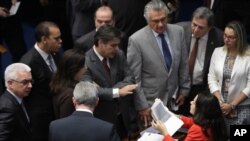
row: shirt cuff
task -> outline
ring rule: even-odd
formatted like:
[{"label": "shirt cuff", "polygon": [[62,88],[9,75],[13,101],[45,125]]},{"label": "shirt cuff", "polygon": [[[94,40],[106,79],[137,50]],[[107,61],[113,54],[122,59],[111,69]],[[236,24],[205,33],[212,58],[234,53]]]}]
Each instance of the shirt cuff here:
[{"label": "shirt cuff", "polygon": [[113,91],[113,98],[118,98],[119,96],[119,88],[114,88]]}]

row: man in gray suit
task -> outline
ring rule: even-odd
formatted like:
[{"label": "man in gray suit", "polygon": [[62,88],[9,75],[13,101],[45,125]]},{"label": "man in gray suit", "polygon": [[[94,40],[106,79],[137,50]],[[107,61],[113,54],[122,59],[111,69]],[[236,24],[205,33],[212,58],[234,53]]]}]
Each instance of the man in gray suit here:
[{"label": "man in gray suit", "polygon": [[[224,44],[223,39],[223,32],[219,29],[215,27],[214,26],[214,15],[212,11],[208,8],[204,7],[199,7],[194,11],[191,22],[181,22],[176,24],[182,26],[185,32],[186,46],[188,50],[189,54],[189,65],[190,71],[189,73],[192,81],[191,84],[191,89],[189,95],[185,101],[184,105],[180,107],[179,113],[182,114],[186,115],[190,115],[189,111],[190,107],[190,102],[196,95],[197,94],[202,92],[208,90],[207,74],[208,74],[211,56],[215,48],[218,47],[222,46]],[[196,56],[193,54],[195,41],[197,38],[198,40],[198,47]],[[191,63],[191,61],[193,56],[194,58],[193,67]]]},{"label": "man in gray suit", "polygon": [[[138,112],[140,119],[144,122],[144,126],[149,125],[151,118],[150,111],[150,107],[153,103],[156,98],[160,98],[163,102],[166,105],[172,110],[176,110],[176,107],[183,104],[185,100],[185,98],[188,94],[190,89],[190,81],[188,73],[188,55],[185,43],[184,35],[184,31],[180,26],[169,24],[167,24],[168,19],[168,10],[165,4],[160,0],[151,0],[145,7],[144,11],[144,15],[147,21],[148,25],[138,31],[132,35],[129,39],[129,43],[127,55],[128,64],[135,76],[140,89],[140,94],[134,98],[136,109]],[[168,53],[165,51],[168,50]]]},{"label": "man in gray suit", "polygon": [[84,80],[94,81],[100,87],[98,96],[99,94],[100,101],[94,112],[94,114],[96,117],[115,124],[118,133],[121,139],[125,139],[127,137],[127,133],[130,129],[131,119],[130,113],[133,107],[132,104],[132,95],[137,86],[134,78],[131,74],[127,66],[126,62],[126,58],[122,51],[118,49],[121,38],[121,32],[116,28],[111,25],[104,25],[99,28],[94,37],[94,45],[86,54],[86,64],[88,68],[84,76]]}]

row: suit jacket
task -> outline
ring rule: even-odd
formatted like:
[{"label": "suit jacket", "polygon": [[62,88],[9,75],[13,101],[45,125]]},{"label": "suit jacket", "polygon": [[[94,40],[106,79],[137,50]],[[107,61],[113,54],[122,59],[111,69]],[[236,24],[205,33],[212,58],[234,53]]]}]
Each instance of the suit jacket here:
[{"label": "suit jacket", "polygon": [[94,30],[82,36],[75,41],[74,47],[80,49],[84,51],[86,51],[90,49],[94,46],[94,36],[96,32],[96,30]]},{"label": "suit jacket", "polygon": [[99,85],[100,87],[99,92],[99,96],[100,100],[99,103],[94,112],[95,116],[109,122],[114,123],[115,123],[118,112],[122,114],[125,125],[128,129],[129,122],[130,120],[129,109],[131,112],[132,97],[131,95],[114,99],[113,96],[113,91],[112,93],[113,88],[120,88],[126,85],[135,83],[134,77],[131,74],[127,66],[125,57],[122,51],[120,49],[118,52],[114,57],[114,58],[109,59],[110,66],[111,76],[110,76],[106,73],[101,61],[95,53],[93,48],[86,53],[86,64],[88,68],[84,76],[84,80],[88,80],[93,81]]},{"label": "suit jacket", "polygon": [[[210,62],[212,54],[215,48],[218,47],[222,46],[224,43],[223,36],[223,32],[219,29],[215,27],[212,27],[209,32],[208,34],[208,38],[207,43],[205,56],[203,70],[203,84],[207,89],[207,76],[209,69]],[[186,42],[186,46],[188,50],[189,54],[191,50],[190,49],[191,44],[192,36],[191,22],[180,22],[176,24],[179,25],[183,27],[185,35]]]},{"label": "suit jacket", "polygon": [[0,141],[31,141],[31,132],[30,125],[28,121],[24,111],[23,111],[21,106],[18,102],[13,95],[12,95],[7,91],[5,91],[3,95],[0,98]]},{"label": "suit jacket", "polygon": [[53,103],[55,115],[56,120],[57,119],[69,116],[70,115],[75,111],[75,109],[74,105],[72,101],[73,93],[74,88],[73,87],[71,88],[66,88],[60,93],[54,95],[53,98]]},{"label": "suit jacket", "polygon": [[[117,134],[114,129],[113,125],[109,123],[96,118],[90,113],[88,112],[79,111],[75,111],[71,116],[51,122],[50,126],[49,135],[50,135],[49,140],[52,141],[80,141],[84,140],[89,141],[118,141],[120,140]],[[65,132],[64,128],[68,130]]]},{"label": "suit jacket", "polygon": [[[232,71],[230,83],[228,90],[229,90],[228,94],[228,98],[227,102],[230,103],[239,95],[241,91],[249,97],[250,97],[250,79],[249,81],[250,75],[250,59],[249,55],[244,55],[246,56],[237,56],[236,61],[235,59],[234,65]],[[221,47],[215,49],[211,59],[211,62],[209,70],[208,79],[208,83],[211,94],[212,93],[218,90],[221,92],[223,77],[223,73],[224,65],[227,53],[227,49],[225,47]],[[250,105],[250,100],[249,98],[245,100],[239,105]]]},{"label": "suit jacket", "polygon": [[188,71],[188,54],[185,42],[183,29],[180,26],[169,24],[167,26],[167,32],[169,39],[170,44],[169,46],[171,51],[172,59],[172,64],[169,72],[167,69],[164,58],[161,52],[154,35],[152,29],[148,26],[146,26],[129,37],[129,42],[127,56],[128,63],[137,80],[136,80],[140,85],[141,89],[139,95],[135,95],[135,105],[137,110],[141,110],[152,105],[155,99],[156,98],[160,98],[163,102],[165,104],[172,99],[173,95],[177,95],[181,94],[184,95],[188,95],[190,88],[190,81]]},{"label": "suit jacket", "polygon": [[83,35],[86,34],[95,28],[94,19],[94,14],[96,10],[101,4],[100,0],[70,0],[69,2],[71,6],[71,10],[70,12],[72,29],[72,33],[73,41],[74,41]]},{"label": "suit jacket", "polygon": [[[52,96],[53,96],[50,91],[49,84],[52,76],[52,72],[50,70],[48,66],[39,53],[35,48],[31,48],[21,59],[20,62],[27,64],[31,69],[32,77],[34,81],[34,83],[31,91],[28,97],[24,98],[27,104],[27,109],[30,113],[30,118],[31,118],[33,134],[35,138],[40,138],[44,140],[48,135],[48,130],[49,124],[54,118],[54,114],[52,102]],[[57,64],[59,56],[57,53],[56,55],[52,55],[56,64]]]},{"label": "suit jacket", "polygon": [[[202,127],[194,123],[192,118],[182,116],[181,119],[184,123],[183,127],[188,129],[187,136],[186,134],[185,141],[212,141],[212,138],[210,138],[205,135],[203,130],[205,130]],[[169,135],[168,135],[164,137],[163,141],[174,141],[174,139]]]}]

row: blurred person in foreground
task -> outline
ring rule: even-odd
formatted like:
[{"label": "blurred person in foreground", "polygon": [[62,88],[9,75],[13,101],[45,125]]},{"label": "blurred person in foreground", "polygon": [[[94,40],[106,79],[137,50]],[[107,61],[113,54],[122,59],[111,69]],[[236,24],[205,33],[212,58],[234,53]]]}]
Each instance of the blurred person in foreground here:
[{"label": "blurred person in foreground", "polygon": [[73,101],[76,111],[71,115],[65,118],[59,119],[54,121],[50,123],[49,141],[80,141],[84,140],[89,141],[120,141],[119,137],[115,130],[114,126],[110,123],[99,119],[93,116],[93,112],[99,101],[98,94],[98,90],[96,85],[90,82],[86,81],[81,81],[74,88],[72,101]]},{"label": "blurred person in foreground", "polygon": [[[227,132],[226,125],[220,106],[218,99],[213,95],[209,94],[199,93],[190,103],[190,112],[193,116],[192,118],[190,117],[175,115],[179,118],[185,123],[182,127],[187,128],[188,130],[187,134],[184,140],[187,141],[192,141],[196,140],[205,141],[227,141],[228,135],[227,137]],[[163,141],[174,141],[173,137],[171,137],[168,133],[168,131],[164,123],[159,120],[157,121],[152,121],[152,126],[156,129],[160,131],[160,132],[164,137]]]}]

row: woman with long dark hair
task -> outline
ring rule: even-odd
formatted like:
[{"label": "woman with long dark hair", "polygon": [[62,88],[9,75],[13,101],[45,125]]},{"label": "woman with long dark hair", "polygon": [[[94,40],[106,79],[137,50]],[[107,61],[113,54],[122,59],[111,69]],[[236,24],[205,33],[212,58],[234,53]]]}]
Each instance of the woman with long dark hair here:
[{"label": "woman with long dark hair", "polygon": [[72,100],[73,92],[73,90],[76,84],[83,79],[83,76],[86,70],[85,61],[85,56],[83,51],[75,49],[70,49],[66,51],[65,51],[57,69],[57,71],[51,81],[50,86],[51,90],[53,93],[53,103],[55,115],[57,119],[71,115],[75,110]]},{"label": "woman with long dark hair", "polygon": [[[193,117],[178,116],[184,123],[183,127],[188,129],[188,131],[185,140],[186,141],[200,140],[201,141],[226,141],[228,137],[227,134],[227,130],[225,122],[222,111],[221,111],[219,102],[217,98],[213,95],[212,94],[208,94],[200,93],[191,101],[190,112],[193,116]],[[160,133],[165,136],[164,137],[163,141],[174,141],[174,140],[168,133],[167,129],[164,124],[160,121],[153,121],[152,124],[153,127],[160,131]]]}]

